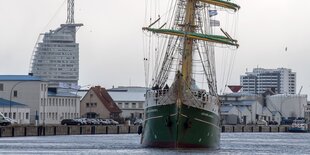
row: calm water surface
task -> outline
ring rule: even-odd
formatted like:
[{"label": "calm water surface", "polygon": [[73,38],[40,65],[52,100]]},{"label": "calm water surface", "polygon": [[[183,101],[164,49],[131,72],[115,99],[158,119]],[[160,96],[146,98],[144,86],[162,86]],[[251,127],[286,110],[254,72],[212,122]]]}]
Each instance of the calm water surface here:
[{"label": "calm water surface", "polygon": [[217,150],[182,150],[160,149],[143,148],[140,144],[140,137],[136,134],[112,135],[87,135],[65,136],[28,137],[0,138],[0,154],[86,154],[99,154],[116,155],[123,154],[138,155],[153,154],[157,155],[174,154],[216,154],[220,155],[237,154],[299,154],[297,155],[306,154],[310,154],[310,133],[221,133],[221,148]]}]

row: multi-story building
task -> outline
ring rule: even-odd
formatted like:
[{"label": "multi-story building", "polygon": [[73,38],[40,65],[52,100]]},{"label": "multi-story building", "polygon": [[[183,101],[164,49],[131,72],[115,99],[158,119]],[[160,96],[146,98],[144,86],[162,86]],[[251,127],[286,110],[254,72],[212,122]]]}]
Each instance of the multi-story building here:
[{"label": "multi-story building", "polygon": [[0,107],[0,112],[3,112],[7,116],[11,118],[19,120],[20,116],[22,117],[22,109],[14,103],[20,103],[26,105],[30,110],[29,114],[24,114],[25,119],[29,117],[29,122],[32,124],[59,124],[62,119],[69,118],[75,118],[80,116],[80,97],[75,93],[65,91],[61,91],[61,89],[48,89],[48,83],[35,76],[23,75],[0,75],[0,98],[2,98],[9,101],[9,105],[2,109]]},{"label": "multi-story building", "polygon": [[296,92],[296,73],[291,71],[291,69],[281,68],[275,69],[271,69],[255,68],[254,67],[253,72],[248,72],[244,73],[247,75],[241,75],[240,78],[240,82],[242,86],[242,91],[254,94],[260,94],[264,93],[267,89],[274,91],[278,94],[295,94]]},{"label": "multi-story building", "polygon": [[49,89],[46,104],[44,108],[42,113],[40,113],[40,121],[42,122],[44,118],[45,124],[58,124],[60,123],[62,119],[69,119],[76,118],[80,117],[80,96],[77,95],[77,92],[68,92],[67,90],[63,90],[58,88],[59,89]]},{"label": "multi-story building", "polygon": [[49,87],[57,87],[60,85],[67,87],[75,87],[78,85],[79,73],[79,45],[76,41],[76,36],[77,28],[83,26],[83,24],[76,24],[74,21],[74,0],[67,0],[67,19],[66,24],[61,24],[60,27],[55,30],[51,30],[48,32],[40,35],[35,48],[32,56],[30,69],[33,75],[41,78],[41,79],[49,82]]},{"label": "multi-story building", "polygon": [[66,24],[61,24],[59,28],[50,31],[40,35],[33,53],[32,56],[30,70],[30,74],[34,76],[39,77],[42,81],[46,81],[48,85],[46,88],[46,99],[40,101],[40,112],[36,115],[39,115],[39,121],[48,124],[59,124],[62,119],[69,118],[75,118],[80,116],[80,98],[77,94],[79,75],[79,45],[76,41],[76,36],[77,28],[84,25],[74,23],[74,0],[67,0],[68,4],[67,11],[68,11]]},{"label": "multi-story building", "polygon": [[[221,103],[222,101],[221,108],[221,115],[226,115],[225,117],[221,116],[222,122],[222,123],[229,122],[230,118],[231,115],[238,116],[238,117],[240,121],[239,122],[243,124],[255,124],[260,120],[264,119],[265,121],[270,120],[272,116],[267,116],[263,114],[263,109],[262,98],[260,95],[241,92],[237,93],[227,94],[220,96]],[[235,106],[238,111],[238,113],[230,111],[231,110],[227,111],[227,109],[230,109]]]},{"label": "multi-story building", "polygon": [[49,81],[49,87],[53,87],[61,85],[65,85],[70,87],[74,87],[77,85],[79,77],[79,45],[76,41],[76,27],[83,25],[81,24],[62,24],[60,28],[51,31],[42,35],[43,39],[37,43],[33,56],[32,61],[31,72],[35,76],[39,77],[43,80]]},{"label": "multi-story building", "polygon": [[134,121],[135,119],[142,118],[144,117],[144,113],[145,97],[146,92],[147,88],[143,87],[135,87],[130,86],[126,87],[121,87],[108,89],[108,92],[113,99],[114,101],[122,111],[122,117],[124,118],[128,118]]},{"label": "multi-story building", "polygon": [[[30,122],[31,124],[35,124],[36,117],[40,113],[44,113],[44,108],[45,110],[44,104],[47,100],[47,82],[41,80],[40,78],[32,76],[26,75],[0,75],[0,98],[7,100],[12,103],[12,101],[26,105],[30,108],[30,112],[29,116]],[[12,105],[11,103],[9,109],[7,117],[13,118],[15,110],[16,109],[12,109]]]}]

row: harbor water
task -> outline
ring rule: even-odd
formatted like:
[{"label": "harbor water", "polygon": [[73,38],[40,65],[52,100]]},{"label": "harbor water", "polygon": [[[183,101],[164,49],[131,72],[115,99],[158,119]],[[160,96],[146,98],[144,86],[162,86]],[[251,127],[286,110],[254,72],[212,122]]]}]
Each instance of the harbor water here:
[{"label": "harbor water", "polygon": [[297,155],[306,154],[310,154],[310,133],[221,133],[221,140],[220,149],[216,150],[181,150],[145,148],[140,145],[140,136],[136,134],[85,135],[55,136],[25,137],[16,137],[0,138],[0,154],[77,154],[96,154],[119,155],[123,154],[134,155],[139,155],[152,154],[156,155],[173,154],[186,154],[190,155],[195,154],[216,154],[220,155],[237,154],[299,154]]}]

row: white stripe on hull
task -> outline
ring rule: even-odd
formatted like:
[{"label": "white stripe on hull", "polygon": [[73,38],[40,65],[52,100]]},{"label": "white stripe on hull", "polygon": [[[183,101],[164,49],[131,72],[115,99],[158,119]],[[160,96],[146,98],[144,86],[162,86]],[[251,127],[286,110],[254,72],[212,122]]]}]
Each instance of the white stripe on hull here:
[{"label": "white stripe on hull", "polygon": [[162,116],[157,116],[155,117],[151,117],[144,120],[147,120],[160,118],[164,117]]},{"label": "white stripe on hull", "polygon": [[208,122],[205,121],[197,118],[194,118],[194,119],[203,123],[205,123],[213,126],[219,129],[220,129],[218,126],[212,123]]}]

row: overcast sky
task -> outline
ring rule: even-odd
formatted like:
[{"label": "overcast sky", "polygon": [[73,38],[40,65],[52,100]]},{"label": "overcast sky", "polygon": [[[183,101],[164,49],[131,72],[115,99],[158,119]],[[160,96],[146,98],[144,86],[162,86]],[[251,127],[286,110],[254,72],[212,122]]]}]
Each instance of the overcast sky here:
[{"label": "overcast sky", "polygon": [[[239,41],[240,45],[239,49],[231,52],[235,52],[235,57],[232,73],[227,83],[221,74],[222,63],[217,63],[218,73],[217,72],[219,89],[222,89],[224,84],[239,84],[239,79],[240,75],[245,73],[246,69],[250,72],[254,67],[275,68],[281,67],[290,68],[297,73],[297,92],[302,85],[304,87],[301,94],[310,94],[310,72],[308,68],[310,65],[310,38],[310,0],[240,0],[237,2],[241,5],[241,9],[238,14],[236,37]],[[75,22],[85,24],[79,30],[77,34],[77,39],[80,46],[80,85],[101,85],[107,88],[114,86],[129,85],[144,86],[144,79],[142,34],[141,27],[145,26],[144,24],[145,0],[76,0],[75,7]],[[66,22],[66,9],[65,0],[0,0],[0,18],[1,22],[0,35],[0,74],[27,74],[29,70],[29,66],[30,60],[38,35],[51,29],[55,29],[62,23]],[[217,62],[221,62],[223,54],[222,50],[217,50],[216,53]]]}]

